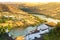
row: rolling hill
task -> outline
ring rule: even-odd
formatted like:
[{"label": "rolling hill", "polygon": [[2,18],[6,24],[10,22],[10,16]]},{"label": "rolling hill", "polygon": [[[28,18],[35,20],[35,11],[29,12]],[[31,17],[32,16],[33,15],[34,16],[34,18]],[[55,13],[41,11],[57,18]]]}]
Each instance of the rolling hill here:
[{"label": "rolling hill", "polygon": [[39,14],[46,15],[47,17],[51,17],[56,19],[60,19],[60,3],[58,2],[51,2],[49,3],[37,3],[36,5],[32,3],[32,5],[35,5],[33,6],[29,5],[31,4],[26,5],[26,3],[24,4],[23,2],[24,5],[21,6],[21,4],[18,8],[22,9],[22,10],[30,13]]},{"label": "rolling hill", "polygon": [[27,13],[29,12],[24,12],[24,11],[17,8],[17,6],[20,4],[0,4],[0,26],[4,26],[4,27],[9,25],[9,26],[13,27],[17,27],[24,28],[30,26],[34,26],[39,24],[40,22],[41,24],[41,20],[37,17],[30,14]]}]

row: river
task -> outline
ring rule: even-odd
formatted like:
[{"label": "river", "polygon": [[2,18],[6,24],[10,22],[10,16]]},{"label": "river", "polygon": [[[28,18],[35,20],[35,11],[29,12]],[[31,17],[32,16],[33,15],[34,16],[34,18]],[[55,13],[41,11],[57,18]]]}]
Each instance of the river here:
[{"label": "river", "polygon": [[60,22],[60,20],[51,18],[49,16],[49,18],[44,15],[34,14],[32,15],[37,16],[40,18],[49,22],[54,22],[55,23]]},{"label": "river", "polygon": [[[26,36],[26,38],[26,40],[29,40],[27,38],[28,38],[26,35],[29,33],[31,33],[29,32],[36,29],[36,25],[35,27],[30,26],[26,28],[21,30],[20,28],[16,29],[16,28],[11,30],[8,34],[11,35],[12,38],[14,39],[19,36],[25,36]],[[51,18],[47,18],[47,17],[43,15],[39,15],[33,14],[34,16],[38,16],[40,18],[44,20],[51,21],[53,20],[53,22],[57,23],[57,21]],[[42,29],[46,29],[50,27],[44,24],[42,24],[38,26],[38,30],[40,27]],[[35,34],[38,38],[39,33],[44,33],[49,31],[50,30],[46,30],[44,31],[40,31],[37,35],[37,33]],[[29,36],[33,39],[35,39],[30,36],[33,36],[34,34]],[[36,36],[34,36],[34,37],[35,37]]]}]

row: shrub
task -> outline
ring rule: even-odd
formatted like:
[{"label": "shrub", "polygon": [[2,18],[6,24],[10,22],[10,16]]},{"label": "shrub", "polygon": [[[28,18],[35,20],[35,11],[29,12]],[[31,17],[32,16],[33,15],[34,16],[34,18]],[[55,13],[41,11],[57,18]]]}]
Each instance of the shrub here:
[{"label": "shrub", "polygon": [[51,30],[50,31],[49,33],[44,35],[43,38],[44,36],[44,40],[60,40],[60,27],[57,27]]}]

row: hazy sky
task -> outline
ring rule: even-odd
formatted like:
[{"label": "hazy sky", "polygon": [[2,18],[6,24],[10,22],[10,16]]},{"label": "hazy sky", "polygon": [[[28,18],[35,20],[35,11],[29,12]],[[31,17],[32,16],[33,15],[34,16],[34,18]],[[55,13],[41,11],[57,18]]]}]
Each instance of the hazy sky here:
[{"label": "hazy sky", "polygon": [[60,0],[0,0],[0,2],[60,2]]}]

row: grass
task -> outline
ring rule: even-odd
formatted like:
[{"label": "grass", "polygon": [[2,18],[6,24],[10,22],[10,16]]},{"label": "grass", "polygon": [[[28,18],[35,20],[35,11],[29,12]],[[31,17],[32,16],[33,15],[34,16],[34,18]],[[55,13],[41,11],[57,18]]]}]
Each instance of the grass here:
[{"label": "grass", "polygon": [[44,40],[60,40],[60,27],[57,27],[51,30],[50,31],[49,33],[44,35],[43,38],[44,36]]}]

